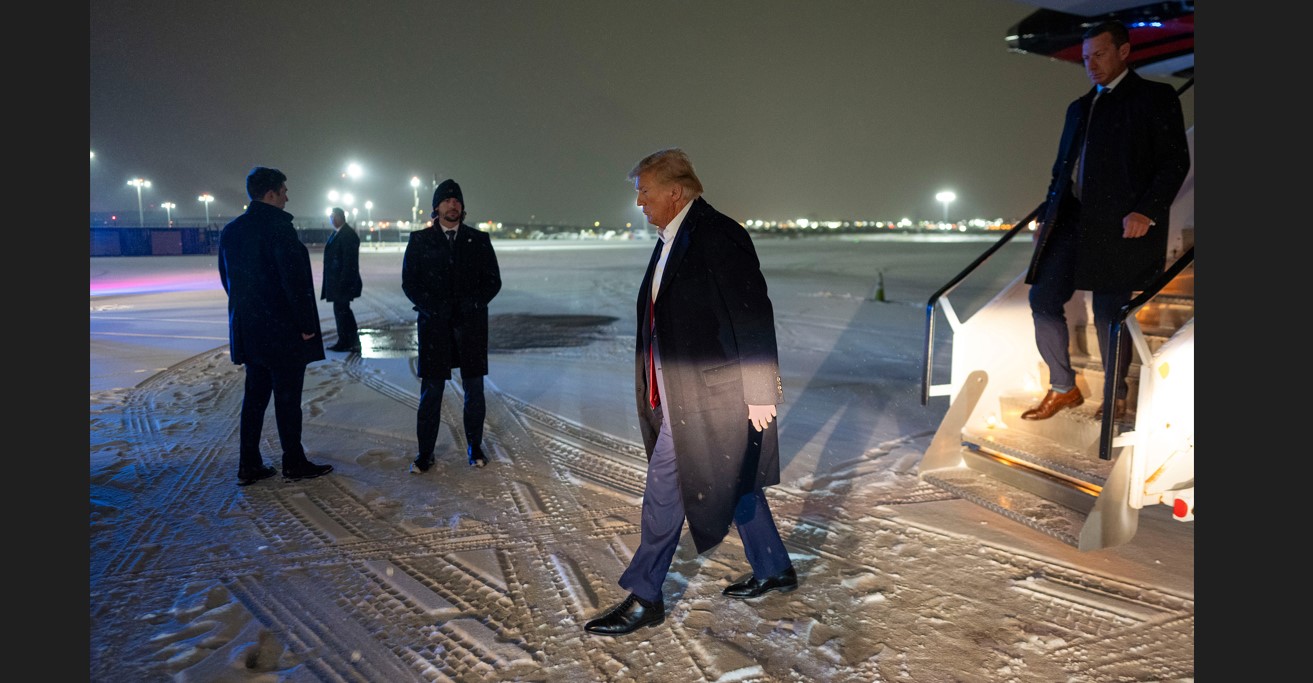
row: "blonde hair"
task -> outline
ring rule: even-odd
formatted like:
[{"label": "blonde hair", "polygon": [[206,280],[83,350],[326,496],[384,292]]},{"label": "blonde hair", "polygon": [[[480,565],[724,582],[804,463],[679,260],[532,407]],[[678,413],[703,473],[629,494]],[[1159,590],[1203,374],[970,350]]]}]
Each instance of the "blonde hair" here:
[{"label": "blonde hair", "polygon": [[687,154],[681,148],[667,148],[652,153],[640,160],[627,174],[627,178],[632,181],[642,174],[651,173],[657,181],[664,184],[673,183],[680,185],[688,191],[686,194],[691,202],[703,193],[703,186],[697,175]]}]

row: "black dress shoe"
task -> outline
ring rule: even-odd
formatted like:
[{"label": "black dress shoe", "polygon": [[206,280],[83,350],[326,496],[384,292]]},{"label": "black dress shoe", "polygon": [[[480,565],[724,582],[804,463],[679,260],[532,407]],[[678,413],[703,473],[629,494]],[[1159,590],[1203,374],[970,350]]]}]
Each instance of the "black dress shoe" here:
[{"label": "black dress shoe", "polygon": [[278,471],[274,466],[262,465],[257,468],[251,470],[239,468],[238,477],[238,486],[246,486],[252,484],[260,480],[274,476]]},{"label": "black dress shoe", "polygon": [[288,481],[295,481],[314,478],[327,474],[333,471],[333,465],[318,465],[307,460],[294,466],[285,466],[282,471],[284,479]]},{"label": "black dress shoe", "polygon": [[470,466],[481,468],[487,465],[488,461],[480,446],[476,445],[471,445],[467,448],[468,462]]},{"label": "black dress shoe", "polygon": [[420,474],[428,471],[433,465],[435,460],[433,456],[426,456],[420,455],[412,463],[410,467],[409,472],[413,474]]},{"label": "black dress shoe", "polygon": [[749,574],[737,582],[727,587],[722,591],[723,595],[738,599],[748,599],[758,597],[770,591],[790,592],[799,587],[795,568],[791,566],[781,573],[763,580],[756,579],[754,575]]},{"label": "black dress shoe", "polygon": [[584,627],[585,632],[599,635],[616,636],[627,634],[641,627],[660,624],[665,620],[664,603],[649,603],[631,593],[626,599],[602,615],[587,622]]}]

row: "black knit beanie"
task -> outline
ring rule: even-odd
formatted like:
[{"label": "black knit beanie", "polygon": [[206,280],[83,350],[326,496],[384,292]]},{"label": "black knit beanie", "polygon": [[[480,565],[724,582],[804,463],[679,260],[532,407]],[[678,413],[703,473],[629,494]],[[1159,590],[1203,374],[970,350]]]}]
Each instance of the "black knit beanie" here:
[{"label": "black knit beanie", "polygon": [[452,179],[446,179],[436,189],[434,193],[432,202],[433,210],[431,217],[435,217],[438,215],[437,208],[446,198],[454,198],[461,202],[463,212],[464,208],[464,201],[462,192],[460,186]]}]

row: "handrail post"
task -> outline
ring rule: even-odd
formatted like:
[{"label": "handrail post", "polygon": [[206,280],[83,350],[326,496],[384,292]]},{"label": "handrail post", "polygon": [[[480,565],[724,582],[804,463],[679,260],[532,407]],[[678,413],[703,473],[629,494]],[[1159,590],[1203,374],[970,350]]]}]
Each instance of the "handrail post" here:
[{"label": "handrail post", "polygon": [[947,283],[931,295],[926,305],[926,340],[923,348],[922,381],[921,402],[923,406],[928,404],[929,394],[933,371],[934,329],[934,314],[938,301],[974,271],[1017,234],[1023,226],[1028,224],[1037,217],[1044,204],[1041,204],[1015,225],[997,241]]}]

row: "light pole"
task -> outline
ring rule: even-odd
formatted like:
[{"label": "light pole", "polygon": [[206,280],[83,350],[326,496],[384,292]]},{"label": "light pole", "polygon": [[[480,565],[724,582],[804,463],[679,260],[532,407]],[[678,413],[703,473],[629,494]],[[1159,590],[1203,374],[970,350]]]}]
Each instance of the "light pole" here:
[{"label": "light pole", "polygon": [[414,203],[412,209],[412,224],[417,222],[419,201],[418,198],[418,188],[420,185],[420,180],[416,175],[409,181],[414,194]]},{"label": "light pole", "polygon": [[935,199],[944,204],[944,222],[948,223],[948,205],[956,199],[956,193],[946,190],[940,192],[935,195]]},{"label": "light pole", "polygon": [[208,227],[210,220],[209,212],[208,208],[211,202],[215,199],[212,195],[206,193],[198,196],[198,201],[203,202],[205,207],[206,225]]},{"label": "light pole", "polygon": [[355,199],[353,193],[341,193],[339,197],[343,205],[347,207],[347,212],[351,214],[353,223],[355,221],[355,216],[359,211],[354,207]]},{"label": "light pole", "polygon": [[151,181],[141,178],[135,178],[128,181],[127,184],[136,188],[137,194],[139,213],[139,226],[144,228],[144,213],[142,209],[141,188],[145,187],[149,188],[151,185]]},{"label": "light pole", "polygon": [[161,208],[164,208],[166,211],[166,223],[168,227],[172,227],[171,214],[171,209],[176,208],[176,204],[172,202],[165,202],[161,204]]},{"label": "light pole", "polygon": [[364,205],[367,211],[367,219],[368,223],[372,228],[372,209],[374,205],[372,200],[366,200]]}]

